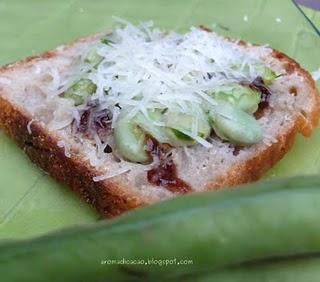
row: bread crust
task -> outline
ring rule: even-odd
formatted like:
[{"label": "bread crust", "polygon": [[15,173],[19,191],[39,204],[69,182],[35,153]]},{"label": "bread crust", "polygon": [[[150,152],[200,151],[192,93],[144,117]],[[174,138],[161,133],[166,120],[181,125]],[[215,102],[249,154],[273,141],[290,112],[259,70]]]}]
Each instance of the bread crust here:
[{"label": "bread crust", "polygon": [[257,155],[254,156],[241,162],[237,162],[226,174],[222,175],[217,179],[211,181],[206,185],[205,190],[215,190],[224,187],[255,181],[259,179],[263,174],[282,158],[289,151],[293,144],[295,137],[298,133],[302,133],[304,136],[309,137],[314,129],[318,124],[320,116],[320,96],[315,83],[309,72],[303,69],[296,61],[279,51],[273,50],[271,55],[275,58],[281,61],[288,74],[295,72],[301,74],[310,89],[310,95],[313,99],[312,108],[308,113],[304,112],[299,114],[293,124],[295,124],[285,132],[281,132],[275,137],[278,141],[265,149]]},{"label": "bread crust", "polygon": [[126,188],[115,181],[107,181],[95,182],[91,179],[98,174],[94,169],[80,159],[76,157],[69,158],[65,156],[64,149],[57,146],[58,140],[37,123],[32,123],[31,128],[31,134],[27,131],[27,126],[31,118],[20,109],[12,104],[7,100],[0,97],[0,125],[11,138],[22,148],[32,161],[58,181],[68,185],[71,189],[82,197],[86,202],[95,207],[97,211],[107,217],[118,215],[125,211],[145,204],[142,199],[130,194],[123,188]]},{"label": "bread crust", "polygon": [[[153,201],[130,192],[126,183],[120,183],[116,178],[94,183],[92,178],[100,173],[87,163],[82,161],[79,157],[73,156],[69,158],[65,156],[64,149],[57,146],[58,139],[50,133],[37,122],[32,123],[30,135],[26,126],[32,120],[30,116],[17,106],[11,103],[0,95],[0,125],[26,153],[32,161],[58,181],[66,184],[105,217],[115,216],[134,208],[151,203]],[[303,69],[295,61],[279,51],[274,50],[272,55],[286,65],[287,72],[293,71],[301,74],[309,85],[314,102],[310,112],[299,115],[295,121],[293,127],[289,128],[286,132],[282,132],[277,136],[278,142],[273,144],[258,154],[231,167],[227,173],[208,183],[203,190],[211,190],[256,180],[286,154],[292,146],[295,135],[299,132],[306,136],[310,135],[313,129],[318,123],[320,115],[320,98],[314,81],[309,73]],[[5,66],[0,69],[0,74],[32,63],[36,60],[50,58],[57,55],[57,50],[53,49],[35,57],[31,57]],[[100,34],[80,39],[81,43],[96,39]],[[74,43],[68,44],[65,48],[71,47]]]},{"label": "bread crust", "polygon": [[[31,123],[31,134],[29,134],[27,127],[32,118],[20,108],[14,105],[0,96],[0,126],[25,152],[32,161],[51,176],[60,182],[68,186],[89,204],[95,208],[99,213],[106,217],[111,217],[116,216],[128,210],[147,204],[149,201],[131,193],[126,188],[125,184],[115,180],[108,180],[97,182],[92,181],[93,177],[100,174],[99,172],[79,158],[73,156],[69,158],[65,156],[64,149],[57,146],[58,139],[49,132],[37,122]],[[16,62],[2,66],[0,69],[0,74],[31,64],[38,60],[52,58],[58,55],[57,49],[53,49],[45,52],[37,56],[32,56]],[[81,42],[89,42],[107,33],[99,33],[75,41],[64,46],[66,50],[75,44]],[[0,95],[2,90],[0,87]]]}]

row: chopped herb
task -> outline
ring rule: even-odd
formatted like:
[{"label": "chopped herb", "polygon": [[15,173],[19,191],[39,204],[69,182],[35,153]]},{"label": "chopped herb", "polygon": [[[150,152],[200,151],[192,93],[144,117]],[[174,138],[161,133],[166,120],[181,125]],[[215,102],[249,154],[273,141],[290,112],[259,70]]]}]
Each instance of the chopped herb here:
[{"label": "chopped herb", "polygon": [[102,38],[101,41],[101,43],[108,45],[113,44],[115,43],[111,40],[107,38]]},{"label": "chopped herb", "polygon": [[168,108],[164,108],[161,112],[161,114],[163,114],[167,112],[168,110]]}]

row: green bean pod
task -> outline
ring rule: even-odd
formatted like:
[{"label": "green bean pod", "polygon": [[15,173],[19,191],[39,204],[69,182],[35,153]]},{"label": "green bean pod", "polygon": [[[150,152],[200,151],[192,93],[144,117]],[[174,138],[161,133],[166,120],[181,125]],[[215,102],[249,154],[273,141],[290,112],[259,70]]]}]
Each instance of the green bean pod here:
[{"label": "green bean pod", "polygon": [[320,274],[320,254],[315,255],[311,254],[305,256],[270,260],[270,261],[254,262],[242,265],[239,265],[216,271],[203,275],[187,278],[183,281],[202,282],[255,282],[259,281],[276,282],[314,282],[319,280]]},{"label": "green bean pod", "polygon": [[[235,265],[256,260],[302,254],[320,251],[320,226],[318,222],[320,207],[320,176],[307,178],[296,178],[274,181],[266,181],[235,189],[184,196],[149,207],[140,209],[111,221],[105,221],[92,225],[74,228],[27,241],[3,242],[0,246],[0,272],[3,281],[73,281],[118,281],[151,280],[156,281],[160,278],[179,278],[210,271],[216,271]],[[168,265],[164,267],[148,263],[152,258],[157,260],[184,259],[192,260],[193,264],[181,265]],[[121,262],[123,258],[127,260],[136,260],[136,264],[117,264],[107,263],[116,260]]]}]

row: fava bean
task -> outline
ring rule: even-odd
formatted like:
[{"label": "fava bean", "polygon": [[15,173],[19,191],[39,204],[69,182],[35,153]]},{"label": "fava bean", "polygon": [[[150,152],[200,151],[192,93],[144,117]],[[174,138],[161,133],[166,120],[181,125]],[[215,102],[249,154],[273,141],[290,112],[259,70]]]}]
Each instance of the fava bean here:
[{"label": "fava bean", "polygon": [[88,53],[84,60],[84,62],[91,65],[95,68],[100,64],[103,59],[103,57],[98,54],[96,49],[94,48],[92,48]]},{"label": "fava bean", "polygon": [[89,79],[80,79],[80,80],[67,89],[63,94],[62,92],[62,97],[72,99],[74,102],[76,106],[81,104],[85,102],[86,98],[95,93],[96,89],[96,85]]},{"label": "fava bean", "polygon": [[151,161],[151,157],[146,150],[146,137],[145,133],[136,123],[131,121],[126,118],[126,114],[123,113],[118,117],[114,131],[114,139],[116,144],[116,148],[124,159],[134,162],[141,163],[147,163]]},{"label": "fava bean", "polygon": [[202,109],[197,109],[197,111],[192,114],[179,112],[174,112],[170,111],[166,112],[164,118],[166,129],[166,133],[169,139],[169,144],[176,146],[194,145],[197,142],[193,138],[186,134],[185,132],[192,133],[193,129],[193,125],[197,130],[196,134],[202,138],[207,138],[210,134],[211,129],[209,124],[208,119]]},{"label": "fava bean", "polygon": [[215,99],[229,102],[231,104],[248,113],[254,113],[258,108],[258,106],[261,100],[260,93],[257,91],[245,86],[235,83],[229,83],[231,84],[224,85],[215,90],[215,92],[211,94]]},{"label": "fava bean", "polygon": [[255,118],[241,110],[229,103],[220,101],[218,105],[213,109],[209,111],[209,115],[211,119],[211,124],[214,129],[216,134],[221,138],[230,142],[236,145],[248,145],[257,143],[262,140],[262,130],[259,124]]}]

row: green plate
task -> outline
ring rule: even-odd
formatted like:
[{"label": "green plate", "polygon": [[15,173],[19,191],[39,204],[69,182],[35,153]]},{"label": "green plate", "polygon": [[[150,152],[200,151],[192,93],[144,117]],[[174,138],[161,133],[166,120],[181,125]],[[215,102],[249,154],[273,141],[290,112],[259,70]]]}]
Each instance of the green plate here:
[{"label": "green plate", "polygon": [[[32,0],[1,0],[0,5],[0,64],[8,63],[53,47],[88,34],[104,30],[113,26],[112,15],[119,16],[136,23],[151,19],[160,27],[182,31],[193,25],[203,24],[213,28],[218,32],[262,44],[268,44],[290,55],[311,71],[320,67],[320,39],[316,32],[291,1],[221,0],[189,0],[162,1],[124,0],[111,1],[63,0],[48,1]],[[97,213],[67,189],[50,178],[33,165],[13,142],[0,132],[0,238],[24,238],[66,226],[97,221],[100,217]],[[310,139],[298,137],[292,150],[281,162],[268,173],[267,177],[319,173],[320,167],[320,130],[317,130]]]}]

